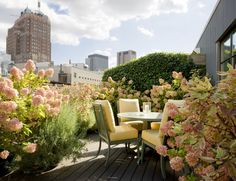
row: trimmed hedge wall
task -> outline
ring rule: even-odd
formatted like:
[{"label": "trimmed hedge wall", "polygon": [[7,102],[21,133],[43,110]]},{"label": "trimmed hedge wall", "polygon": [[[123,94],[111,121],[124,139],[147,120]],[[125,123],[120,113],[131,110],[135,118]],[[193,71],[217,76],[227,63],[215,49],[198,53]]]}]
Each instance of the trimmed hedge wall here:
[{"label": "trimmed hedge wall", "polygon": [[188,79],[192,75],[192,70],[197,69],[204,69],[204,66],[195,65],[189,58],[189,54],[177,53],[153,53],[137,59],[125,64],[109,69],[105,71],[102,79],[103,81],[107,81],[110,76],[114,81],[121,80],[124,76],[128,80],[133,80],[136,90],[143,91],[147,89],[151,89],[153,85],[159,85],[159,78],[164,78],[167,82],[171,83],[172,77],[172,71],[182,72],[184,77]]}]

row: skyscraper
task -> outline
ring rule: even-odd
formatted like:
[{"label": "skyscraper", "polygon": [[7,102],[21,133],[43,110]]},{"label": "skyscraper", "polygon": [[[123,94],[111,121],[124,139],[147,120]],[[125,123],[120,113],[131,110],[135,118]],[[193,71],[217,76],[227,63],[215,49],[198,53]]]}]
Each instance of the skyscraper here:
[{"label": "skyscraper", "polygon": [[136,59],[136,52],[132,50],[127,50],[129,51],[122,51],[117,53],[117,65],[125,64],[126,63],[133,59]]},{"label": "skyscraper", "polygon": [[32,11],[27,7],[23,12],[22,10],[20,17],[17,19],[12,27],[8,29],[7,41],[7,45],[6,49],[7,53],[11,55],[11,60],[16,63],[25,63],[27,59],[31,59],[37,62],[51,62],[51,43],[50,36],[51,27],[49,18],[40,11],[40,3],[38,3],[38,10]]},{"label": "skyscraper", "polygon": [[97,54],[92,54],[91,56],[90,54],[86,60],[86,64],[89,66],[89,70],[94,71],[103,71],[108,68],[108,56],[101,55]]}]

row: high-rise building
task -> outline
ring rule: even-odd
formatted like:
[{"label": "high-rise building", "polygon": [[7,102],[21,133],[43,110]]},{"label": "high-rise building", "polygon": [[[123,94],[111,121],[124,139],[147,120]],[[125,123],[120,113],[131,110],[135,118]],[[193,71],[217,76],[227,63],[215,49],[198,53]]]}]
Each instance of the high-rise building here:
[{"label": "high-rise building", "polygon": [[26,63],[27,59],[31,59],[37,62],[51,62],[51,43],[50,36],[51,27],[49,18],[40,11],[40,4],[37,5],[39,9],[35,11],[31,11],[28,7],[23,11],[21,13],[20,17],[17,19],[12,27],[8,29],[7,41],[7,45],[6,49],[7,53],[11,55],[11,60],[16,63]]},{"label": "high-rise building", "polygon": [[127,50],[129,51],[122,51],[117,53],[117,65],[125,64],[126,63],[133,59],[136,59],[136,52],[132,50]]},{"label": "high-rise building", "polygon": [[91,54],[93,55],[89,55],[87,59],[86,57],[86,63],[89,67],[89,70],[94,71],[103,71],[108,68],[108,56],[101,55],[97,54]]}]

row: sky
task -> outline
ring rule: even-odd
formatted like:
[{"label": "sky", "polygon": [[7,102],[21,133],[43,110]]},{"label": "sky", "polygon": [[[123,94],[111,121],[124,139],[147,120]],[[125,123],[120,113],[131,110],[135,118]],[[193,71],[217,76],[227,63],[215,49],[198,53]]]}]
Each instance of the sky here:
[{"label": "sky", "polygon": [[[55,0],[41,0],[41,11],[48,16],[51,22],[52,61],[56,64],[68,63],[70,59],[74,63],[84,63],[88,55],[95,53],[109,56],[109,67],[116,66],[116,57],[118,51],[133,50],[137,51],[137,58],[154,52],[176,52],[191,53],[195,47],[218,0]],[[15,21],[23,10],[28,6],[32,10],[37,10],[38,0],[0,0],[0,51],[6,51],[6,42],[7,30],[13,26]]]}]

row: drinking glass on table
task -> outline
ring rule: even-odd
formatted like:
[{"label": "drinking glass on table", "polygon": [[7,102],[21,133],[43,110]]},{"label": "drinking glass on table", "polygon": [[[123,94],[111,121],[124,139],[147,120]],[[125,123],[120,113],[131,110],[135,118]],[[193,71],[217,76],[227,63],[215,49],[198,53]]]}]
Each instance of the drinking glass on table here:
[{"label": "drinking glass on table", "polygon": [[151,112],[151,102],[143,102],[143,111],[144,113],[148,113]]}]

